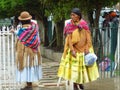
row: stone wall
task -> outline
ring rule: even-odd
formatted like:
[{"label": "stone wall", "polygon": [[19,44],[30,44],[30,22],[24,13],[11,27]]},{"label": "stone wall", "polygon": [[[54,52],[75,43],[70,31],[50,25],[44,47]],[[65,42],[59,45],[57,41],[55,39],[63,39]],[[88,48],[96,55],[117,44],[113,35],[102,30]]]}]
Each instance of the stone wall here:
[{"label": "stone wall", "polygon": [[61,59],[62,53],[60,52],[56,52],[52,50],[42,46],[40,47],[41,51],[41,55],[46,58],[51,60],[58,61],[58,63]]}]

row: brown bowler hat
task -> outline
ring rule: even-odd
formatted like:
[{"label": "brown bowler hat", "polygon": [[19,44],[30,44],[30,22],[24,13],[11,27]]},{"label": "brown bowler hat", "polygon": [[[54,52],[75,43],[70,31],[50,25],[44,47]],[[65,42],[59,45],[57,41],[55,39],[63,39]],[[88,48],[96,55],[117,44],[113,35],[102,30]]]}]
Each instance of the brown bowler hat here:
[{"label": "brown bowler hat", "polygon": [[17,18],[20,20],[29,20],[33,17],[26,11],[22,11],[24,12],[21,12],[20,16]]}]

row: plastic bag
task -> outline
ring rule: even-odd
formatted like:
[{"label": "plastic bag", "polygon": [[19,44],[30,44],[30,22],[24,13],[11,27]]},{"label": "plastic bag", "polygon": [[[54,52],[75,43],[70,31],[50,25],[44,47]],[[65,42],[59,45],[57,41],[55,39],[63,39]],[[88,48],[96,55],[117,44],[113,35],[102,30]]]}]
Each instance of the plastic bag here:
[{"label": "plastic bag", "polygon": [[97,57],[94,53],[87,53],[89,54],[85,55],[85,64],[86,66],[90,66],[94,64],[95,61],[96,63]]}]

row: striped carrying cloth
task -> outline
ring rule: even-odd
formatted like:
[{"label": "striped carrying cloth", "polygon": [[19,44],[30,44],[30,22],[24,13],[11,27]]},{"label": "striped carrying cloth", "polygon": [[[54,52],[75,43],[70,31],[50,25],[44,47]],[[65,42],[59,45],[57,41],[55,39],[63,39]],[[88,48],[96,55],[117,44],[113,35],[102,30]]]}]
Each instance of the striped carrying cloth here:
[{"label": "striped carrying cloth", "polygon": [[23,44],[28,47],[29,47],[34,51],[38,51],[38,46],[40,45],[40,41],[38,33],[38,25],[33,22],[31,22],[31,26],[27,28],[20,28],[17,34],[18,38],[21,42]]}]

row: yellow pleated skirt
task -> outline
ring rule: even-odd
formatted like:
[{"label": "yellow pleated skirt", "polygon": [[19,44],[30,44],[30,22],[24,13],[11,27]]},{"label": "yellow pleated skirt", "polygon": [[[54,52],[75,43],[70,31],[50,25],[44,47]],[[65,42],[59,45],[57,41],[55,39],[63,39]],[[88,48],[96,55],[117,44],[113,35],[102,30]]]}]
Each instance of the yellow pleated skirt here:
[{"label": "yellow pleated skirt", "polygon": [[[99,76],[98,68],[96,62],[91,66],[87,67],[89,66],[85,66],[84,59],[84,53],[76,53],[76,58],[74,58],[71,54],[69,49],[68,52],[65,58],[62,57],[61,60],[58,71],[58,77],[64,78],[65,80],[69,80],[75,83],[84,84],[82,83],[87,83],[91,81],[97,80]],[[92,48],[90,51],[93,52]]]}]

